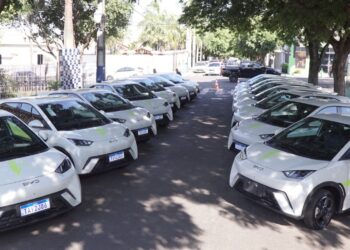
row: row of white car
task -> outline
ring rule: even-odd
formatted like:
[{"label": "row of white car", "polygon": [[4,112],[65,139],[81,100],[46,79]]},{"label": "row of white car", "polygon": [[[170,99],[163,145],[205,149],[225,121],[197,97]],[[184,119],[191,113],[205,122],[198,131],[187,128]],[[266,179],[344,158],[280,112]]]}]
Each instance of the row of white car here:
[{"label": "row of white car", "polygon": [[303,220],[307,227],[318,230],[325,228],[331,220],[334,214],[343,212],[350,208],[350,99],[331,93],[327,93],[322,89],[307,83],[284,77],[268,75],[260,75],[245,82],[239,83],[233,91],[233,116],[228,143],[229,150],[240,151],[236,156],[231,169],[229,180],[229,185],[243,194],[264,206],[291,217]]},{"label": "row of white car", "polygon": [[199,91],[199,87],[197,83],[185,80],[175,74],[150,75],[119,81],[96,84],[87,89],[55,91],[44,96],[28,97],[0,100],[0,169],[2,177],[0,183],[0,231],[10,229],[54,216],[67,211],[81,203],[81,188],[78,175],[90,174],[121,167],[138,158],[138,151],[137,142],[146,141],[157,135],[157,126],[167,126],[173,119],[173,113],[195,97]]}]

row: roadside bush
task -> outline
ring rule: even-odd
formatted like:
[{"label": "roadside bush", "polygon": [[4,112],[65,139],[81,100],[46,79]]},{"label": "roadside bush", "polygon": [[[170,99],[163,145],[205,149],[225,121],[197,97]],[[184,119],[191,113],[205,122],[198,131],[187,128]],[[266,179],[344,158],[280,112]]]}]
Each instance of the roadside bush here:
[{"label": "roadside bush", "polygon": [[58,90],[60,87],[60,82],[58,81],[49,81],[48,84],[48,89],[51,90]]},{"label": "roadside bush", "polygon": [[0,98],[6,98],[17,97],[16,92],[18,92],[19,85],[18,84],[18,83],[10,78],[4,69],[0,69]]},{"label": "roadside bush", "polygon": [[285,63],[281,65],[281,69],[282,73],[287,74],[288,72],[288,65],[289,64]]}]

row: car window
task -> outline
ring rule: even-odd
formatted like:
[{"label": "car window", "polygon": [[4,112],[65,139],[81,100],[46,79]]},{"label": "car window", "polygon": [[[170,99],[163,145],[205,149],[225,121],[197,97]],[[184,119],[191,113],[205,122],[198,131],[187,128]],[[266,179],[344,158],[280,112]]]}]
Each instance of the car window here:
[{"label": "car window", "polygon": [[323,109],[316,113],[321,114],[334,114],[338,113],[338,108],[333,106],[334,107],[327,107]]},{"label": "car window", "polygon": [[268,109],[279,103],[292,99],[298,97],[298,95],[286,93],[279,93],[279,94],[269,97],[266,98],[256,104],[256,108],[257,107],[264,109]]},{"label": "car window", "polygon": [[305,103],[293,102],[288,101],[280,104],[280,105],[275,106],[262,114],[256,119],[263,122],[276,126],[282,127],[286,127],[306,117],[315,110],[317,106],[310,105]]},{"label": "car window", "polygon": [[350,116],[350,107],[339,107],[340,111],[340,114],[346,116]]},{"label": "car window", "polygon": [[127,85],[118,85],[114,86],[115,90],[125,98],[131,100],[131,101],[140,100],[152,99],[156,97],[155,95],[151,93],[148,89],[140,85],[136,84],[129,84]]},{"label": "car window", "polygon": [[83,96],[90,104],[98,110],[101,110],[105,112],[112,112],[130,109],[134,106],[120,97],[112,93],[84,93]]},{"label": "car window", "polygon": [[325,160],[329,161],[333,159],[338,152],[345,146],[350,139],[350,126],[336,122],[319,119],[310,117],[297,123],[289,128],[283,131],[267,142],[268,145],[291,153],[305,157],[320,160]]}]

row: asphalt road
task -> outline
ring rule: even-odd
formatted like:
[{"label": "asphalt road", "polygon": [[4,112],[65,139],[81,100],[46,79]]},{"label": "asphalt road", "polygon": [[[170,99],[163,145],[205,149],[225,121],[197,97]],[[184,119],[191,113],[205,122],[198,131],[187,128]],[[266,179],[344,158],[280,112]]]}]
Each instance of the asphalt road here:
[{"label": "asphalt road", "polygon": [[197,100],[177,113],[175,120],[168,129],[161,129],[158,136],[151,141],[139,146],[140,156],[138,161],[125,168],[89,177],[82,178],[83,198],[82,205],[70,212],[54,219],[0,234],[0,249],[85,249],[236,249],[350,249],[350,220],[349,214],[338,216],[326,230],[317,232],[306,229],[301,222],[292,220],[256,205],[228,187],[228,176],[234,155],[226,149],[227,138],[231,116],[231,100],[230,91],[234,85],[221,77],[219,90],[213,89],[215,77],[202,77],[198,76],[194,78],[201,83],[202,92]]}]

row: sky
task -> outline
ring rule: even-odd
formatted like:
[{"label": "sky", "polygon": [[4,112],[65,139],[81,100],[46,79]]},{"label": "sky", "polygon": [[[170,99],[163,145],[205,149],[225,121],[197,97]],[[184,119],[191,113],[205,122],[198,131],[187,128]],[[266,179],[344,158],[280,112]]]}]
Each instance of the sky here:
[{"label": "sky", "polygon": [[[141,32],[139,28],[137,27],[139,22],[141,22],[143,18],[143,15],[147,7],[150,3],[154,1],[155,0],[138,0],[138,3],[134,4],[134,11],[132,15],[128,29],[126,40],[126,42],[131,42],[137,40],[137,39]],[[160,6],[161,10],[165,10],[167,13],[180,16],[182,12],[182,4],[177,0],[157,0],[160,4]]]}]

